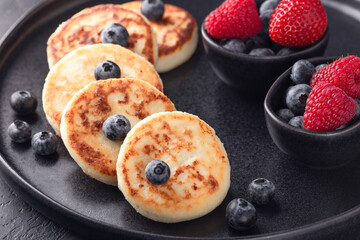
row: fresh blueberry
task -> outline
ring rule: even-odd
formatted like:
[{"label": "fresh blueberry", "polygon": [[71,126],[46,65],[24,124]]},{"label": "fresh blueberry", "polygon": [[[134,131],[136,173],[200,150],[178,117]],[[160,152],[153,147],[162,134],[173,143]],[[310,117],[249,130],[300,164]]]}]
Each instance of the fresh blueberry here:
[{"label": "fresh blueberry", "polygon": [[315,72],[315,68],[314,65],[307,60],[299,60],[293,65],[291,73],[290,78],[295,84],[300,84],[302,83],[309,84],[311,78]]},{"label": "fresh blueberry", "polygon": [[103,43],[107,43],[116,44],[120,45],[124,47],[128,44],[129,38],[129,34],[127,30],[123,25],[116,23],[110,23],[103,29],[100,36],[101,38],[101,42]]},{"label": "fresh blueberry", "polygon": [[288,124],[294,127],[304,129],[303,120],[303,116],[297,116],[293,117],[288,123],[290,123]]},{"label": "fresh blueberry", "polygon": [[257,48],[268,48],[270,45],[269,41],[263,36],[265,35],[257,35],[253,37],[249,39],[248,39],[245,41],[247,52],[250,52],[252,49]]},{"label": "fresh blueberry", "polygon": [[155,185],[159,185],[163,184],[167,182],[170,176],[170,169],[168,165],[163,161],[159,160],[153,160],[146,166],[145,171],[146,178],[147,178],[149,182]]},{"label": "fresh blueberry", "polygon": [[119,114],[117,114],[110,116],[103,124],[102,129],[105,136],[111,140],[116,141],[120,141],[124,139],[129,131],[130,131],[131,127],[130,121],[124,116]]},{"label": "fresh blueberry", "polygon": [[156,21],[161,19],[164,13],[164,5],[163,1],[159,0],[143,0],[141,6],[141,13],[147,18],[152,21]]},{"label": "fresh blueberry", "polygon": [[291,118],[293,118],[295,116],[293,112],[290,111],[292,110],[285,108],[281,109],[279,109],[276,114],[283,120],[286,122],[289,122]]},{"label": "fresh blueberry", "polygon": [[53,154],[56,150],[58,141],[56,135],[50,132],[45,132],[39,132],[34,135],[31,142],[32,147],[36,154],[43,155],[48,155]]},{"label": "fresh blueberry", "polygon": [[261,56],[259,57],[266,56],[274,56],[275,54],[271,49],[267,48],[256,48],[252,50],[251,50],[249,54],[251,56]]},{"label": "fresh blueberry", "polygon": [[279,56],[284,56],[289,55],[295,52],[296,51],[290,48],[284,47],[286,48],[281,48],[277,53],[276,55]]},{"label": "fresh blueberry", "polygon": [[351,123],[360,119],[360,99],[354,99],[357,104],[357,106],[355,114],[351,121]]},{"label": "fresh blueberry", "polygon": [[275,192],[275,185],[270,181],[264,178],[260,178],[254,180],[249,184],[248,189],[250,196],[251,201],[259,205],[263,205],[268,203],[273,199]]},{"label": "fresh blueberry", "polygon": [[246,45],[244,41],[239,39],[231,39],[227,41],[222,45],[224,48],[234,52],[241,53],[245,53],[246,51]]},{"label": "fresh blueberry", "polygon": [[260,16],[260,18],[262,22],[262,29],[261,33],[268,34],[269,34],[269,24],[270,18],[271,16],[273,11],[271,10],[266,10],[268,11],[264,11]]},{"label": "fresh blueberry", "polygon": [[267,0],[255,0],[255,1],[257,8],[258,9],[259,9],[262,3],[266,1]]},{"label": "fresh blueberry", "polygon": [[17,143],[23,143],[29,141],[31,138],[31,132],[32,132],[31,128],[28,123],[25,122],[20,120],[15,120],[8,128],[8,134],[12,140],[13,141]]},{"label": "fresh blueberry", "polygon": [[115,63],[111,61],[107,60],[100,62],[96,67],[94,74],[96,80],[105,80],[111,78],[120,78],[121,74],[121,71],[118,65]]},{"label": "fresh blueberry", "polygon": [[239,198],[235,199],[234,199],[227,205],[226,210],[226,218],[229,225],[233,228],[240,231],[249,229],[255,225],[257,218],[256,210],[254,206],[249,202],[243,199]]},{"label": "fresh blueberry", "polygon": [[259,9],[259,15],[263,14],[265,11],[269,11],[273,12],[277,6],[279,4],[280,0],[266,0],[266,1],[262,3]]},{"label": "fresh blueberry", "polygon": [[291,86],[287,89],[285,97],[285,101],[288,108],[296,115],[303,115],[305,111],[306,103],[308,97],[311,91],[311,87],[309,85],[305,84],[299,84],[297,85]]},{"label": "fresh blueberry", "polygon": [[315,67],[315,71],[317,71],[326,66],[328,65],[326,64],[321,64]]},{"label": "fresh blueberry", "polygon": [[17,91],[12,94],[10,98],[10,104],[13,109],[17,114],[25,116],[35,112],[35,110],[37,106],[37,100],[35,96],[30,92],[25,90],[20,90],[22,91]]}]

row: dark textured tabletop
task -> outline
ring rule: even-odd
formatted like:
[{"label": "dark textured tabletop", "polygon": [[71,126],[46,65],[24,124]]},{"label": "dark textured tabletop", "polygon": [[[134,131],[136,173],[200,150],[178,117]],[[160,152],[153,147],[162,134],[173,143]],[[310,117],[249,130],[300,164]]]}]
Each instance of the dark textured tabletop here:
[{"label": "dark textured tabletop", "polygon": [[[59,225],[49,220],[34,209],[20,198],[4,181],[0,175],[0,239],[71,239],[81,239]],[[44,1],[45,0],[0,0],[0,34],[1,38],[16,21],[20,17],[36,5]]]}]

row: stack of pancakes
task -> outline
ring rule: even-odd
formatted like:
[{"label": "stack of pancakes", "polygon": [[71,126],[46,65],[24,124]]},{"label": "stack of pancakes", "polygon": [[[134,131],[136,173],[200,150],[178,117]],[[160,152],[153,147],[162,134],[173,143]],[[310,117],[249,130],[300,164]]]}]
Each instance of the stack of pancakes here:
[{"label": "stack of pancakes", "polygon": [[[194,115],[176,111],[174,104],[163,93],[163,84],[157,71],[166,72],[176,67],[191,57],[196,47],[198,39],[196,22],[188,12],[175,6],[166,4],[163,19],[152,23],[139,13],[141,2],[136,1],[120,5],[105,4],[84,9],[59,26],[49,39],[47,52],[50,69],[43,88],[43,106],[47,119],[55,131],[62,139],[71,156],[88,176],[106,184],[118,186],[131,205],[144,216],[159,222],[177,222],[193,219],[204,215],[216,208],[224,200],[230,185],[230,167],[226,152],[222,144],[211,127]],[[102,125],[106,119],[115,114],[122,114],[130,121],[132,129],[124,140],[119,142],[108,139],[102,132]],[[129,43],[125,48],[118,45],[100,43],[100,34],[105,25],[116,22],[126,27],[130,35]],[[169,180],[163,185],[153,185],[145,177],[145,166],[154,159],[165,161],[169,165],[171,172]],[[121,68],[121,78],[96,81],[93,73],[97,64],[105,60],[111,60]]]}]

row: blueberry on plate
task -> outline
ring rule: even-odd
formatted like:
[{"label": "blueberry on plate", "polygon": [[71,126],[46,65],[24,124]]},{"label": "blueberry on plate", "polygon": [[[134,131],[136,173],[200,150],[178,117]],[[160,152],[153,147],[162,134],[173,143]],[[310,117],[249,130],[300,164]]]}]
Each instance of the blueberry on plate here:
[{"label": "blueberry on plate", "polygon": [[121,71],[118,65],[115,63],[111,61],[107,60],[100,62],[96,67],[94,74],[96,80],[105,80],[111,78],[120,78],[121,76]]},{"label": "blueberry on plate", "polygon": [[308,97],[310,93],[312,88],[308,85],[306,84],[297,84],[299,85],[290,86],[287,90],[285,96],[285,101],[288,108],[296,115],[303,115],[305,111],[306,103]]},{"label": "blueberry on plate", "polygon": [[158,160],[153,160],[149,163],[148,163],[145,169],[145,175],[149,182],[155,185],[159,185],[163,184],[167,182],[170,176],[170,169],[168,165],[164,161]]},{"label": "blueberry on plate", "polygon": [[273,56],[276,54],[269,48],[256,48],[252,50],[249,53],[249,55],[254,56],[261,56],[259,57],[266,56]]},{"label": "blueberry on plate", "polygon": [[123,25],[116,23],[111,23],[107,25],[106,26],[102,31],[100,36],[101,38],[101,42],[103,43],[107,43],[116,44],[120,45],[124,47],[128,44],[129,38],[129,34],[127,30]]},{"label": "blueberry on plate", "polygon": [[275,185],[270,181],[264,178],[259,178],[254,180],[249,184],[248,189],[250,196],[251,201],[259,205],[263,205],[269,203],[273,198],[275,194]]},{"label": "blueberry on plate", "polygon": [[19,143],[23,143],[28,141],[31,139],[31,135],[32,131],[31,128],[27,122],[19,120],[15,120],[8,128],[8,134],[12,140],[14,142]]},{"label": "blueberry on plate", "polygon": [[151,21],[156,21],[161,19],[164,13],[164,3],[160,0],[143,0],[141,4],[141,13],[147,18]]},{"label": "blueberry on plate", "polygon": [[256,210],[254,206],[249,202],[241,198],[236,198],[238,199],[234,199],[227,205],[226,210],[226,218],[229,225],[231,227],[237,230],[241,231],[249,229],[255,225],[257,218]]},{"label": "blueberry on plate", "polygon": [[300,84],[302,83],[309,84],[311,78],[316,71],[314,65],[307,60],[299,60],[293,65],[291,73],[290,78],[295,84]]},{"label": "blueberry on plate", "polygon": [[295,52],[296,51],[290,48],[284,47],[286,48],[281,48],[277,53],[276,55],[279,56],[284,56],[289,55]]},{"label": "blueberry on plate", "polygon": [[103,123],[102,130],[106,137],[114,141],[119,141],[124,140],[124,139],[129,131],[130,131],[131,127],[130,121],[124,116],[120,114],[116,114],[111,116]]},{"label": "blueberry on plate", "polygon": [[321,64],[315,67],[315,71],[317,71],[326,66],[328,65],[326,64]]},{"label": "blueberry on plate", "polygon": [[303,120],[303,116],[296,116],[291,119],[290,120],[288,123],[290,125],[294,127],[304,129]]},{"label": "blueberry on plate", "polygon": [[234,52],[241,53],[245,53],[246,51],[246,45],[244,41],[239,39],[231,39],[227,41],[221,45],[226,49]]},{"label": "blueberry on plate", "polygon": [[249,52],[253,49],[256,48],[267,48],[271,45],[270,44],[267,38],[263,35],[255,35],[255,36],[246,40],[245,42],[248,53]]},{"label": "blueberry on plate", "polygon": [[39,132],[35,134],[32,138],[31,143],[32,147],[36,154],[43,155],[49,155],[55,153],[57,146],[58,141],[56,135],[52,134],[54,133],[43,131],[45,132]]},{"label": "blueberry on plate", "polygon": [[281,109],[280,109],[276,112],[277,116],[286,122],[289,122],[291,118],[293,118],[295,116],[293,112],[290,111],[292,110],[285,108]]},{"label": "blueberry on plate", "polygon": [[13,109],[17,114],[25,116],[35,112],[35,110],[37,106],[37,100],[35,96],[30,92],[25,90],[21,90],[13,93],[10,98],[10,104]]}]

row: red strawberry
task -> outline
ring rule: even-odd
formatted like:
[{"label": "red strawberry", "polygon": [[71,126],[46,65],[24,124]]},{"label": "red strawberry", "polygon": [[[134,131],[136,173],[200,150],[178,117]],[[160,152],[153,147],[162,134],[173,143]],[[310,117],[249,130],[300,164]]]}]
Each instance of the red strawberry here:
[{"label": "red strawberry", "polygon": [[357,105],[355,101],[350,97],[346,95],[344,91],[326,82],[321,82],[314,87],[310,93],[307,100],[303,122],[305,129],[316,131],[332,131],[345,124],[353,118],[355,114]]},{"label": "red strawberry", "polygon": [[269,34],[272,40],[282,45],[290,47],[305,47],[313,44],[320,40],[326,30],[327,24],[327,15],[320,1],[321,0],[282,0],[275,9],[270,19],[269,28]]},{"label": "red strawberry", "polygon": [[316,72],[312,77],[309,84],[313,87],[319,83],[324,81],[328,82],[333,85],[342,89],[345,93],[354,98],[360,98],[360,58],[353,56],[347,56],[349,57],[342,58],[330,64]]},{"label": "red strawberry", "polygon": [[260,32],[262,28],[262,23],[258,14],[258,11],[254,0],[227,0],[221,4],[218,8],[211,12],[207,17],[205,21],[205,28],[208,34],[214,38],[218,39],[233,38],[237,38],[242,39],[249,38],[254,36]]}]

